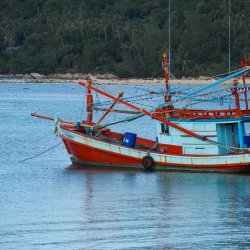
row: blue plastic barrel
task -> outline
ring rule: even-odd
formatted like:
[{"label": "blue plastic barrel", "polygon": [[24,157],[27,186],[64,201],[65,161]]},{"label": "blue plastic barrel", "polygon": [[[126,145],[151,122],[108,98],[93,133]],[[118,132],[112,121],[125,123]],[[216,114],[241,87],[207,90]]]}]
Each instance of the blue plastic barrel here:
[{"label": "blue plastic barrel", "polygon": [[126,132],[125,132],[123,141],[123,145],[126,146],[134,148],[135,147],[137,134]]}]

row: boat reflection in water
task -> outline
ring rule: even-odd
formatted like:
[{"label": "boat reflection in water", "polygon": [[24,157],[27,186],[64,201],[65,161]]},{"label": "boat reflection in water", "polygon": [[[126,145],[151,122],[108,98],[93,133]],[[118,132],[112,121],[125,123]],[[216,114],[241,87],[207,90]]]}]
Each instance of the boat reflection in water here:
[{"label": "boat reflection in water", "polygon": [[242,237],[240,241],[242,245],[248,244],[245,232],[249,230],[249,225],[247,217],[247,212],[249,208],[249,185],[248,176],[236,175],[227,175],[175,172],[147,172],[132,170],[120,170],[93,168],[84,169],[72,167],[70,171],[74,170],[76,175],[80,174],[84,176],[81,188],[83,194],[83,215],[84,227],[82,233],[83,241],[93,248],[100,246],[105,247],[116,245],[117,249],[121,249],[126,240],[126,248],[138,248],[142,247],[161,248],[182,248],[180,247],[202,249],[208,247],[214,247],[218,245],[227,247],[239,245],[238,234]]}]

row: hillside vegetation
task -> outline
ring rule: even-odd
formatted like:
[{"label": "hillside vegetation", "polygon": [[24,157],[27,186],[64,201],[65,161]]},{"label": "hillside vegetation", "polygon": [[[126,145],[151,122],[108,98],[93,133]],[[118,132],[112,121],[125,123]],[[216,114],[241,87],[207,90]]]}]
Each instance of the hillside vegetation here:
[{"label": "hillside vegetation", "polygon": [[[0,74],[39,72],[45,74],[58,72],[111,73],[121,77],[156,77],[162,75],[161,68],[162,52],[168,48],[168,26],[168,2],[163,0],[56,0],[0,0]],[[176,77],[185,76],[212,75],[228,71],[228,21],[229,17],[228,8],[228,0],[171,0],[171,64],[172,72]],[[249,0],[231,0],[231,61],[232,69],[239,67],[239,60],[244,52],[250,52],[250,28],[249,19],[250,7]]]}]

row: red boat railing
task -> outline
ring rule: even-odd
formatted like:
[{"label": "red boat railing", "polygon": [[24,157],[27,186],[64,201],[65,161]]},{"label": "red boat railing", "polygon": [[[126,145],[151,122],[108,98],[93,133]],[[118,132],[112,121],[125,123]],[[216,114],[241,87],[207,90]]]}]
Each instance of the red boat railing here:
[{"label": "red boat railing", "polygon": [[[179,110],[167,111],[167,115],[169,118],[188,119],[205,119],[222,118],[220,119],[227,118],[231,118],[240,117],[244,115],[242,111],[237,109],[225,110],[190,110],[183,109]],[[166,112],[162,111],[159,112],[161,112],[166,115]]]},{"label": "red boat railing", "polygon": [[176,110],[169,110],[159,109],[155,112],[159,114],[159,116],[170,118],[183,119],[219,119],[234,118],[239,117],[250,116],[250,110],[241,110],[237,109],[223,110],[188,110],[184,109]]}]

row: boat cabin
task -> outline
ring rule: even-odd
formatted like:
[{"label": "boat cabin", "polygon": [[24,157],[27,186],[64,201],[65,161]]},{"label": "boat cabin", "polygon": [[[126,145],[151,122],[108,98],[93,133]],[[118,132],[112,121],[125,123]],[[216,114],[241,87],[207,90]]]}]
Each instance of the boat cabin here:
[{"label": "boat cabin", "polygon": [[186,134],[179,130],[162,122],[157,121],[157,134],[160,151],[166,153],[186,154],[205,155],[230,154],[235,153],[235,148],[246,148],[250,147],[250,136],[249,134],[250,130],[248,124],[250,121],[250,117],[232,117],[236,114],[230,114],[230,116],[226,118],[216,118],[212,110],[211,112],[214,117],[203,117],[194,119],[184,118],[184,116],[175,118],[174,112],[168,120],[175,124],[193,132],[200,136],[207,138],[209,140],[201,140]]}]

